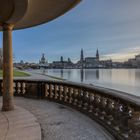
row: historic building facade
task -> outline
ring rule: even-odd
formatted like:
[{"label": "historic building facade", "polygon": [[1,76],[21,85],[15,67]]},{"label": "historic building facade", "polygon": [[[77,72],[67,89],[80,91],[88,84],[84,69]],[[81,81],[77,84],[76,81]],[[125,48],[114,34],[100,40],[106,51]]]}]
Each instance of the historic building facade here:
[{"label": "historic building facade", "polygon": [[127,59],[129,60],[125,62],[125,66],[128,67],[136,68],[140,68],[140,54],[139,54],[134,57],[136,58]]},{"label": "historic building facade", "polygon": [[97,48],[96,55],[95,57],[85,57],[84,59],[84,53],[82,48],[81,50],[80,59],[77,63],[77,68],[98,68],[99,66],[99,52]]},{"label": "historic building facade", "polygon": [[45,57],[45,54],[43,52],[41,59],[39,61],[39,66],[42,67],[48,67],[48,63]]},{"label": "historic building facade", "polygon": [[53,62],[49,64],[49,68],[63,69],[74,68],[74,64],[72,63],[70,58],[69,57],[67,61],[63,59],[62,55],[60,58],[60,61],[53,61]]}]

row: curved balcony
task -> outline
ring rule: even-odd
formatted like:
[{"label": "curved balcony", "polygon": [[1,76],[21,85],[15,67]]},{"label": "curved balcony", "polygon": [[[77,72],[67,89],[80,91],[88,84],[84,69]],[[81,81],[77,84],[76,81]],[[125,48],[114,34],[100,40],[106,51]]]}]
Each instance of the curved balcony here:
[{"label": "curved balcony", "polygon": [[[121,92],[120,92],[113,90],[87,85],[70,82],[58,81],[36,80],[15,80],[14,83],[14,92],[15,96],[19,96],[32,98],[45,99],[62,104],[69,106],[83,113],[91,118],[100,124],[107,130],[118,140],[133,140],[131,139],[139,140],[140,138],[140,98]],[[0,94],[2,93],[2,79],[0,82],[1,83]]]}]

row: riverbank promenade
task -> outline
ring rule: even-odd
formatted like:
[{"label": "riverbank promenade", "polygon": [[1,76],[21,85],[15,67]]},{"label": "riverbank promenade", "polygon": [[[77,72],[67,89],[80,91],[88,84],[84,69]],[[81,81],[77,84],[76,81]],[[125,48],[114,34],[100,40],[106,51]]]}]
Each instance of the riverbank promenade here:
[{"label": "riverbank promenade", "polygon": [[[0,111],[0,140],[92,140],[113,140],[113,139],[102,127],[86,116],[68,107],[55,103],[50,102],[45,100],[41,100],[29,99],[21,97],[15,97],[15,102],[16,106],[14,111],[6,112],[4,112]],[[0,105],[2,101],[2,100],[1,96],[0,99]]]}]

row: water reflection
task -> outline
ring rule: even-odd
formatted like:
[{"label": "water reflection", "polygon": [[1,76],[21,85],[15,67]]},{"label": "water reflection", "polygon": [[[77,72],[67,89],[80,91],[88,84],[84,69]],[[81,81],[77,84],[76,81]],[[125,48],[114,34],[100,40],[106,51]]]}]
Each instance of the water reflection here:
[{"label": "water reflection", "polygon": [[99,69],[86,69],[85,72],[85,81],[89,80],[92,81],[100,79],[99,78]]},{"label": "water reflection", "polygon": [[137,68],[135,71],[135,85],[140,86],[139,84],[140,82],[140,72]]},{"label": "water reflection", "polygon": [[62,79],[63,77],[63,69],[60,70],[61,76]]},{"label": "water reflection", "polygon": [[96,69],[96,79],[99,79],[99,69]]},{"label": "water reflection", "polygon": [[68,69],[68,79],[70,79],[71,75],[71,71],[72,70]]},{"label": "water reflection", "polygon": [[81,82],[83,82],[84,78],[84,70],[82,69],[80,70],[81,78],[80,76]]},{"label": "water reflection", "polygon": [[46,70],[43,68],[42,74],[45,75],[46,74]]},{"label": "water reflection", "polygon": [[[48,69],[47,71],[48,73],[46,74],[62,78],[67,79],[71,81],[87,83],[93,83],[93,84],[101,86],[115,89],[127,92],[134,94],[139,95],[140,87],[139,82],[140,84],[140,69]],[[47,72],[43,70],[43,74]]]},{"label": "water reflection", "polygon": [[99,69],[99,73],[100,77],[99,77],[101,81],[112,81],[112,69]]}]

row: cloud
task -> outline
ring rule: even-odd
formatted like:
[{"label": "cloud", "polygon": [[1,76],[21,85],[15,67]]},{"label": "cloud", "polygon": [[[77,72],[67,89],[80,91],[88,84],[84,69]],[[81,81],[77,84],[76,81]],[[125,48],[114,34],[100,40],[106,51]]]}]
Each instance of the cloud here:
[{"label": "cloud", "polygon": [[102,56],[101,57],[102,60],[111,59],[114,61],[118,61],[122,62],[128,60],[129,58],[133,58],[136,56],[134,55],[140,54],[140,46],[135,46],[137,47],[130,47],[120,50],[119,52],[107,54]]}]

